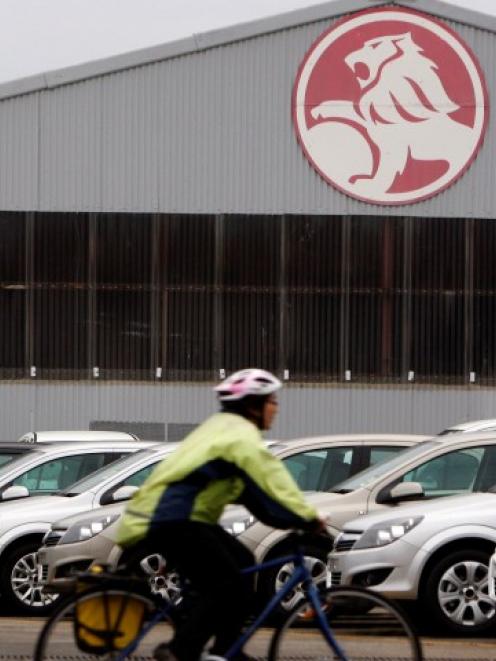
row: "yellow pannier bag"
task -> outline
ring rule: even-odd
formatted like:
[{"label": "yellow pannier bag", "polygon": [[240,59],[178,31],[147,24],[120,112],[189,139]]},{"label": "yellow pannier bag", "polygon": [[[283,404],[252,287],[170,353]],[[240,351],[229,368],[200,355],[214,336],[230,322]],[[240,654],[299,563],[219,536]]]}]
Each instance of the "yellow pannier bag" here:
[{"label": "yellow pannier bag", "polygon": [[74,619],[75,639],[80,651],[100,655],[126,648],[137,636],[143,624],[145,616],[145,603],[129,594],[122,592],[109,590],[100,592],[78,602],[75,608]]}]

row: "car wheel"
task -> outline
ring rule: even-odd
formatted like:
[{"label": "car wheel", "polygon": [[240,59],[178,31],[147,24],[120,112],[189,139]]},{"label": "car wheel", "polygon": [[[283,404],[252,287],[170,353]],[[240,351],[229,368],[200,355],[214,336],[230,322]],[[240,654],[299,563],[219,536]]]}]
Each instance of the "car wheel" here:
[{"label": "car wheel", "polygon": [[165,560],[161,554],[143,550],[134,552],[124,560],[124,564],[131,573],[146,578],[152,594],[160,595],[162,598],[175,604],[179,603],[181,596],[181,588],[179,574],[174,570],[168,568]]},{"label": "car wheel", "polygon": [[152,554],[144,557],[139,562],[141,570],[147,577],[152,594],[157,594],[167,601],[177,605],[181,599],[181,590],[179,574],[173,570],[168,570],[165,559],[159,554]]},{"label": "car wheel", "polygon": [[0,571],[0,592],[2,596],[2,600],[11,609],[17,613],[28,615],[45,615],[52,610],[58,595],[45,592],[39,576],[36,554],[40,544],[39,542],[26,542],[16,547],[2,559],[2,567]]},{"label": "car wheel", "polygon": [[[278,567],[259,573],[258,594],[261,601],[264,605],[280,590],[293,573],[294,567],[293,563],[288,563]],[[303,549],[305,563],[311,574],[315,584],[325,587],[326,575],[326,564],[328,551],[316,545],[304,544]],[[281,620],[287,616],[306,596],[303,586],[299,584],[283,599],[274,612],[274,619]],[[283,549],[275,549],[270,558],[274,558],[287,552]],[[304,611],[301,615],[302,624],[306,620]]]},{"label": "car wheel", "polygon": [[430,573],[425,585],[423,600],[426,611],[441,628],[456,634],[475,635],[489,629],[493,630],[496,625],[496,607],[488,594],[488,566],[490,553],[480,550],[462,550],[450,554],[439,562]]}]

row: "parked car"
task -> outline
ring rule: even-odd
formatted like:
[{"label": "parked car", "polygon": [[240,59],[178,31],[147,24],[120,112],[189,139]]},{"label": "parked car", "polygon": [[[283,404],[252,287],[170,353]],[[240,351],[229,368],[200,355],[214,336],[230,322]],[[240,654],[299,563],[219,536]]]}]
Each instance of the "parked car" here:
[{"label": "parked car", "polygon": [[[425,436],[407,435],[355,434],[303,438],[269,443],[270,450],[281,458],[301,488],[307,490],[329,489],[340,480],[355,473],[363,467],[379,462],[425,440]],[[126,553],[115,544],[115,536],[118,523],[106,517],[121,513],[121,506],[110,510],[97,510],[56,522],[45,538],[44,545],[39,551],[38,557],[40,562],[43,582],[52,590],[61,591],[66,589],[75,571],[88,568],[93,560],[115,566],[122,561],[136,565],[144,558],[134,558],[134,551]],[[244,508],[232,507],[222,519],[224,527],[234,534],[242,533],[254,520]],[[320,573],[325,571],[325,550],[318,558]],[[175,578],[168,576],[168,589],[175,591]],[[164,579],[157,578],[164,590]]]},{"label": "parked car", "polygon": [[468,433],[477,432],[492,432],[496,431],[496,419],[481,419],[483,420],[470,421],[456,424],[449,427],[440,432],[439,435],[444,435],[462,432]]},{"label": "parked car", "polygon": [[[330,517],[329,532],[335,538],[346,521],[376,510],[397,508],[410,501],[472,492],[489,490],[496,481],[496,433],[460,433],[443,436],[437,436],[407,449],[386,461],[370,467],[335,486],[327,493],[316,493],[308,495],[308,499],[317,507],[323,516]],[[276,556],[286,551],[287,532],[274,529],[254,520],[240,508],[231,514],[230,526],[239,532],[239,538],[254,554],[258,562]],[[325,563],[327,554],[331,549],[324,539],[308,535],[305,540],[305,551],[317,582],[325,580]],[[291,567],[287,566],[260,574],[258,589],[264,597],[270,596],[289,574]],[[301,592],[295,591],[284,601],[283,608],[289,609],[301,599]]]},{"label": "parked car", "polygon": [[[103,441],[97,444],[72,442],[19,446],[27,449],[0,469],[0,570],[0,591],[2,602],[15,606],[24,607],[27,612],[41,605],[38,588],[34,577],[37,577],[36,552],[43,536],[52,522],[66,514],[87,509],[95,494],[91,491],[78,498],[70,498],[71,492],[66,489],[81,477],[91,482],[94,472],[101,468],[103,474],[114,475],[125,462],[135,463],[134,456],[154,449],[156,444],[149,442]],[[110,490],[107,497],[113,498]],[[101,504],[99,499],[94,505]]]},{"label": "parked car", "polygon": [[91,441],[96,442],[114,440],[132,440],[137,441],[141,440],[135,435],[127,432],[111,431],[81,430],[73,431],[58,430],[54,431],[34,431],[28,432],[19,437],[18,442],[25,443],[39,443],[63,441],[76,441],[80,442],[87,441]]},{"label": "parked car", "polygon": [[396,510],[367,515],[347,522],[336,539],[334,549],[328,559],[329,583],[365,586],[408,605],[415,604],[415,608],[409,609],[414,617],[422,616],[435,630],[464,635],[479,635],[486,631],[496,631],[496,604],[488,594],[488,563],[496,543],[496,493],[490,492],[456,496],[419,503]]}]

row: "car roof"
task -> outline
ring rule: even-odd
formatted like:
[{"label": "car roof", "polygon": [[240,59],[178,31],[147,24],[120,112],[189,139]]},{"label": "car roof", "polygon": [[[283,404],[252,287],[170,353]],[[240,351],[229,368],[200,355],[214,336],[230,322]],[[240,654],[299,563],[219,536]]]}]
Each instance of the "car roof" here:
[{"label": "car roof", "polygon": [[438,434],[439,436],[460,432],[464,432],[466,433],[480,431],[496,431],[496,419],[484,419],[480,420],[470,421],[453,425],[445,429]]},{"label": "car roof", "polygon": [[140,440],[136,435],[125,432],[114,431],[84,430],[55,430],[51,431],[31,431],[24,434],[18,438],[18,442],[27,443],[41,443],[57,441],[72,441],[99,442],[103,440],[119,440],[138,441]]},{"label": "car roof", "polygon": [[463,442],[469,443],[473,440],[485,440],[496,439],[496,430],[492,431],[460,431],[458,430],[451,433],[434,436],[431,440],[435,440],[445,444],[453,444]]},{"label": "car roof", "polygon": [[129,440],[101,439],[98,444],[85,441],[63,441],[36,443],[17,443],[18,446],[30,448],[32,450],[46,454],[58,452],[61,450],[86,450],[91,451],[98,447],[104,449],[123,449],[135,451],[144,450],[156,445],[156,442],[148,441],[130,442]]},{"label": "car roof", "polygon": [[353,434],[340,434],[321,436],[315,436],[287,439],[273,442],[269,447],[272,451],[277,452],[286,449],[290,449],[294,447],[303,447],[315,445],[330,445],[342,443],[349,443],[358,442],[366,444],[370,444],[379,443],[387,445],[397,443],[409,443],[413,444],[422,442],[432,437],[431,436],[410,434],[373,433],[375,434],[365,433],[361,434],[355,433]]},{"label": "car roof", "polygon": [[285,442],[314,441],[321,442],[351,440],[351,441],[370,440],[402,440],[421,441],[431,437],[430,435],[410,434],[378,433],[354,433],[352,434],[337,434],[318,436],[313,436],[289,439],[278,441],[279,442]]},{"label": "car roof", "polygon": [[17,441],[0,441],[0,454],[2,451],[6,452],[10,452],[19,454],[31,452],[34,448],[28,444],[21,444]]}]

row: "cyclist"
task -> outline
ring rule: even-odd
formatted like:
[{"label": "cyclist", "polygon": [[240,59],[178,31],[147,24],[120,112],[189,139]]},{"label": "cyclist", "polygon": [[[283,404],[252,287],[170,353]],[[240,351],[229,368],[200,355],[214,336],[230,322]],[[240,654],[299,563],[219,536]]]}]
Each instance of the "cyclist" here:
[{"label": "cyclist", "polygon": [[262,440],[261,431],[270,429],[277,409],[276,393],[283,385],[273,374],[260,369],[244,369],[233,374],[215,387],[222,411],[210,417],[187,436],[175,452],[157,466],[128,504],[119,526],[118,543],[126,548],[141,542],[148,548],[163,555],[169,564],[191,583],[195,597],[187,618],[177,625],[173,640],[156,648],[153,657],[159,661],[196,661],[210,638],[215,637],[210,654],[223,656],[239,636],[253,598],[252,580],[241,574],[241,569],[254,563],[254,558],[246,547],[217,524],[226,504],[242,503],[264,523],[276,527],[320,531],[325,525],[314,508],[306,503],[302,494],[282,462],[268,450]]}]

